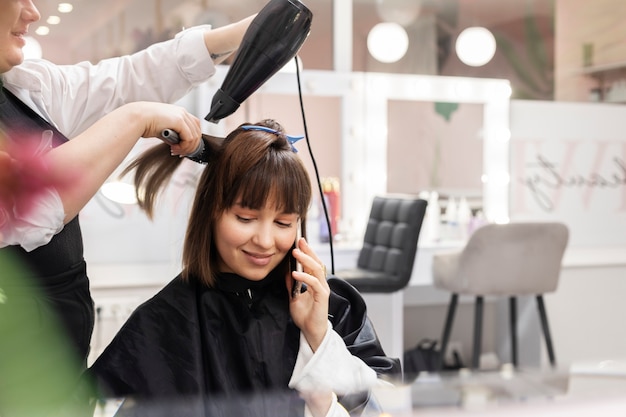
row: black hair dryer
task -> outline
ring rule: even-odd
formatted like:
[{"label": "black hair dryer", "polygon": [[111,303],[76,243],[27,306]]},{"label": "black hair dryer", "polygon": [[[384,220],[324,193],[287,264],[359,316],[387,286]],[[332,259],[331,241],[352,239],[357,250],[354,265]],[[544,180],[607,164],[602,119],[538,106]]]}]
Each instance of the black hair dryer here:
[{"label": "black hair dryer", "polygon": [[216,123],[221,119],[234,113],[243,102],[291,59],[294,58],[310,32],[312,17],[311,11],[298,0],[270,0],[254,18],[244,35],[236,56],[220,88],[213,97],[210,111],[205,119],[210,122]]}]

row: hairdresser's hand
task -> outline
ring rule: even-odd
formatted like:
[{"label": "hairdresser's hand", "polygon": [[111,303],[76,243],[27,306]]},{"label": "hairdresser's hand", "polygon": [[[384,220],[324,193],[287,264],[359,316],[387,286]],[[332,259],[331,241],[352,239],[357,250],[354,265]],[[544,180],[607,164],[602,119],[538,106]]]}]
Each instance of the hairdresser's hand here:
[{"label": "hairdresser's hand", "polygon": [[[303,272],[291,271],[293,278],[306,284],[307,290],[290,299],[290,312],[295,324],[299,327],[312,349],[316,351],[323,339],[328,328],[328,309],[330,290],[326,277],[326,273],[324,265],[303,237],[297,243],[297,248],[293,250],[293,257],[302,264]],[[290,295],[292,284],[291,277],[287,277],[287,285]]]},{"label": "hairdresser's hand", "polygon": [[180,143],[171,145],[171,151],[172,155],[187,155],[191,154],[198,148],[202,133],[199,119],[188,112],[182,107],[175,105],[151,102],[138,102],[129,104],[129,106],[134,106],[133,111],[137,112],[143,124],[143,129],[142,137],[159,137],[161,133],[164,129],[172,129],[177,133],[180,139]]}]

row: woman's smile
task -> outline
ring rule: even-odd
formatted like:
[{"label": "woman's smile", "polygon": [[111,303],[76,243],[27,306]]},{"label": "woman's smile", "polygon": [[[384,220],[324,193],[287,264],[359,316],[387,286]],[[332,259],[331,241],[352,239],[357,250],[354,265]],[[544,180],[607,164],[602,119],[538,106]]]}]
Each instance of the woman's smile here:
[{"label": "woman's smile", "polygon": [[250,262],[251,263],[257,266],[264,267],[268,265],[271,262],[273,254],[262,254],[250,252],[243,250],[242,251],[246,257]]},{"label": "woman's smile", "polygon": [[20,47],[24,47],[26,43],[25,37],[27,33],[28,32],[12,32],[12,36],[17,40]]}]

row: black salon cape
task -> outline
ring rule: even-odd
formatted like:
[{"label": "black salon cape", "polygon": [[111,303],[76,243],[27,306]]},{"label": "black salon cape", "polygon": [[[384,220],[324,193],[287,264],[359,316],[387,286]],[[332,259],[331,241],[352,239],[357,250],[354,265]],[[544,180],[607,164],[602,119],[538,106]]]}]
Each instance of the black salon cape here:
[{"label": "black salon cape", "polygon": [[[194,282],[185,282],[179,275],[154,297],[138,307],[89,371],[106,397],[128,398],[118,415],[223,416],[302,416],[304,411],[304,404],[295,391],[287,388],[298,354],[300,332],[290,317],[287,291],[282,274],[274,274],[259,282],[252,282],[231,273],[219,277],[213,289]],[[364,300],[353,286],[337,278],[329,278],[331,293],[329,304],[329,318],[335,331],[340,335],[351,353],[360,358],[380,375],[395,377],[401,374],[399,360],[386,357],[366,312]],[[352,413],[358,414],[368,400],[368,393],[359,393],[340,398],[340,402]]]}]

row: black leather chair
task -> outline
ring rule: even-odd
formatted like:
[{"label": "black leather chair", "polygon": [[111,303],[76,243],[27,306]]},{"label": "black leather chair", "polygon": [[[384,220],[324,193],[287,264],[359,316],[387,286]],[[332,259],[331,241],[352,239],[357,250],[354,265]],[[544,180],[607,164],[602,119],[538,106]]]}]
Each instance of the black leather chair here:
[{"label": "black leather chair", "polygon": [[350,283],[362,293],[390,293],[403,289],[410,281],[416,254],[419,235],[426,210],[427,202],[417,197],[407,196],[376,196],[373,201],[362,247],[359,253],[356,268],[338,271],[336,275]]}]

